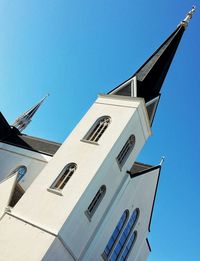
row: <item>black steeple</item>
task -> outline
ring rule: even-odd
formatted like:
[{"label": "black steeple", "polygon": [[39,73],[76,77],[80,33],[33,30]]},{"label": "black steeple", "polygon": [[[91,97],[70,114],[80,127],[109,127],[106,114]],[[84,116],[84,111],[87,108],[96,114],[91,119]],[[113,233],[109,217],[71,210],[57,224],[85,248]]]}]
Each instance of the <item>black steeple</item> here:
[{"label": "black steeple", "polygon": [[187,15],[185,19],[180,23],[176,29],[167,39],[153,54],[136,72],[136,73],[127,80],[108,93],[109,94],[127,96],[137,97],[141,97],[145,100],[147,107],[148,115],[149,113],[150,123],[152,124],[156,109],[159,101],[161,88],[166,76],[175,54],[183,34],[195,10],[194,6],[191,11]]},{"label": "black steeple", "polygon": [[137,81],[137,97],[144,97],[145,101],[147,102],[158,96],[160,92],[163,82],[166,76],[174,56],[182,36],[185,29],[181,24],[172,34],[161,46],[147,61],[135,74]]}]

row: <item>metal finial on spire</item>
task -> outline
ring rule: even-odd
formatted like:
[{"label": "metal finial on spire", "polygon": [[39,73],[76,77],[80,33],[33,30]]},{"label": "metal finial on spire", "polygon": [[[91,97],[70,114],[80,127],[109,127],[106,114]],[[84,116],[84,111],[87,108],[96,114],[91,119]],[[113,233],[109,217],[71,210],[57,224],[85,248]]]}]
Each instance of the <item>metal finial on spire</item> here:
[{"label": "metal finial on spire", "polygon": [[193,15],[196,10],[196,6],[193,5],[192,9],[188,12],[185,18],[181,23],[181,25],[182,25],[186,28],[187,27],[189,22],[191,19]]},{"label": "metal finial on spire", "polygon": [[33,116],[39,108],[44,101],[49,95],[48,93],[44,98],[40,100],[37,104],[24,113],[19,117],[18,117],[12,125],[13,127],[17,128],[20,132],[24,130],[28,125],[31,121]]},{"label": "metal finial on spire", "polygon": [[161,167],[165,159],[165,156],[162,156],[161,160],[159,164]]}]

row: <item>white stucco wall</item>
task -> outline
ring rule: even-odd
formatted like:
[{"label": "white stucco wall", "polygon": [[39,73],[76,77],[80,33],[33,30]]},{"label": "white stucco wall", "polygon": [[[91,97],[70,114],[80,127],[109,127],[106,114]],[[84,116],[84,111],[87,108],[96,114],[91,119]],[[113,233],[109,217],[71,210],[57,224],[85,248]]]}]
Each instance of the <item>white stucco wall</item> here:
[{"label": "white stucco wall", "polygon": [[[134,231],[137,230],[137,238],[133,247],[133,248],[128,257],[128,260],[133,261],[137,261],[140,255],[139,261],[146,261],[146,246],[144,246],[144,242],[147,238],[148,232],[149,221],[151,213],[154,196],[159,170],[158,169],[141,176],[137,177],[133,179],[127,179],[122,187],[121,191],[115,199],[106,216],[101,225],[95,233],[94,235],[91,235],[91,241],[87,249],[82,255],[81,260],[87,261],[88,260],[102,260],[101,256],[120,218],[125,210],[128,209],[131,215],[133,211],[137,208],[139,208],[140,212],[139,218],[135,226]],[[143,251],[145,247],[145,253]]]},{"label": "white stucco wall", "polygon": [[[110,166],[114,165],[115,159],[128,138],[133,132],[136,136],[136,143],[134,151],[131,156],[131,159],[127,160],[126,168],[129,169],[146,140],[150,134],[150,128],[147,123],[148,117],[146,114],[144,103],[142,99],[121,98],[121,97],[113,99],[105,97],[100,97],[94,104],[66,140],[49,163],[35,180],[27,192],[18,203],[13,210],[16,215],[22,216],[38,224],[42,224],[49,229],[57,232],[64,223],[85,190],[99,169],[102,168],[101,175],[106,175]],[[110,115],[112,122],[100,140],[98,145],[89,144],[81,141],[86,133],[96,120],[103,115]],[[78,166],[76,171],[63,190],[63,196],[59,196],[48,191],[47,190],[60,173],[64,166],[71,162],[75,162]],[[30,205],[30,201],[34,206]]]},{"label": "white stucco wall", "polygon": [[1,180],[9,176],[12,172],[14,170],[19,166],[24,164],[27,168],[27,172],[25,176],[21,179],[20,184],[25,191],[30,185],[33,181],[39,174],[44,167],[51,158],[52,157],[48,156],[35,152],[11,145],[0,142],[0,167],[1,165],[0,174],[0,180]]},{"label": "white stucco wall", "polygon": [[9,203],[15,187],[17,175],[15,174],[7,178],[0,182],[0,220],[6,209],[7,208]]},{"label": "white stucco wall", "polygon": [[56,238],[50,247],[45,255],[42,259],[42,261],[74,261],[73,257],[70,254],[64,247],[60,240],[57,238]]},{"label": "white stucco wall", "polygon": [[[147,261],[148,257],[150,253],[150,250],[146,240],[144,238],[144,241],[141,247],[141,249],[138,254],[138,258],[137,256],[135,261]],[[132,256],[130,253],[130,257],[129,260],[131,261]]]},{"label": "white stucco wall", "polygon": [[[131,181],[126,171],[130,169],[141,149],[151,133],[147,114],[143,99],[136,98],[102,95],[97,100],[63,144],[47,165],[43,157],[35,159],[32,154],[24,154],[21,157],[19,151],[15,152],[11,160],[13,167],[16,163],[25,165],[29,164],[31,170],[40,173],[20,200],[12,210],[13,215],[45,230],[50,231],[55,234],[59,233],[68,249],[72,252],[75,257],[85,260],[99,260],[106,244],[125,207],[132,211],[138,206],[142,210],[141,214],[142,226],[139,221],[136,228],[141,232],[136,244],[140,244],[147,232],[147,224],[149,212],[151,205],[151,189],[154,185],[154,179],[139,177]],[[105,115],[110,116],[112,121],[110,125],[97,144],[92,144],[82,141],[83,137],[98,118]],[[58,195],[47,190],[48,189],[67,163],[74,162],[78,165],[77,169],[62,191],[62,195]],[[99,188],[104,183],[107,188],[107,192],[93,217],[91,223],[84,213]],[[119,168],[116,161],[117,156],[131,134],[136,135],[136,143],[134,149],[121,170]],[[15,231],[20,228],[22,237],[28,238],[33,228],[20,225],[15,221],[7,233],[1,234],[1,227],[0,230],[0,243],[4,237],[13,242],[20,239],[17,235],[11,240],[11,230]],[[37,244],[41,245],[41,251],[45,253],[47,245],[50,246],[52,242],[49,236],[41,237],[41,230],[35,231],[29,239],[33,241],[37,239]],[[9,156],[11,152],[4,148],[2,151],[2,157]],[[52,247],[48,249],[56,256],[56,250]],[[37,170],[41,167],[41,172]],[[23,249],[19,249],[20,250],[23,254]],[[34,177],[34,173],[30,176]],[[149,186],[147,190],[145,186]]]},{"label": "white stucco wall", "polygon": [[44,255],[53,242],[55,237],[49,234],[30,225],[8,215],[6,215],[1,219],[0,226],[0,260],[3,261],[41,261]]}]

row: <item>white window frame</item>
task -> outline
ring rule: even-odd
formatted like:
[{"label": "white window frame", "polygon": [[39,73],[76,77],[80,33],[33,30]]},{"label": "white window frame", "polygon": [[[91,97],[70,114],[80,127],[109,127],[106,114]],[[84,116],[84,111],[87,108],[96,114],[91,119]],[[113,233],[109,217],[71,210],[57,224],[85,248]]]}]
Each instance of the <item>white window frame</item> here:
[{"label": "white window frame", "polygon": [[123,167],[128,158],[135,146],[136,140],[136,138],[134,134],[133,134],[131,135],[130,135],[128,139],[124,145],[116,158],[116,160],[120,169],[121,171]]},{"label": "white window frame", "polygon": [[[59,192],[62,192],[64,188],[69,181],[76,170],[77,168],[77,164],[72,162],[66,165],[58,176],[52,184],[48,190],[48,191],[53,192],[57,194],[62,194]],[[59,184],[60,179],[61,181]],[[68,171],[67,173],[65,172]]]},{"label": "white window frame", "polygon": [[106,186],[104,185],[102,185],[97,192],[93,198],[86,211],[85,212],[85,213],[88,218],[90,222],[92,217],[93,216],[101,202],[104,197],[106,193]]},{"label": "white window frame", "polygon": [[111,117],[106,115],[104,116],[102,116],[96,120],[92,127],[90,129],[81,141],[87,142],[93,144],[98,144],[98,142],[101,138],[109,126],[111,122]]}]

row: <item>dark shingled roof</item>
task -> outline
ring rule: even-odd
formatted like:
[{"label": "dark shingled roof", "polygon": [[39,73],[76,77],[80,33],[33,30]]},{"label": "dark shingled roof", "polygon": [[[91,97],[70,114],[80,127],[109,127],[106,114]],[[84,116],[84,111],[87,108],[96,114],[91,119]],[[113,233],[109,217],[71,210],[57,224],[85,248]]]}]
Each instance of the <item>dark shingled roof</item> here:
[{"label": "dark shingled roof", "polygon": [[132,173],[130,174],[135,174],[142,171],[147,170],[153,167],[152,165],[142,163],[138,162],[135,162],[132,167],[130,171]]},{"label": "dark shingled roof", "polygon": [[0,142],[6,143],[12,145],[23,148],[29,150],[52,156],[54,155],[61,145],[60,143],[54,142],[39,138],[35,137],[34,137],[20,133],[15,127],[10,126],[6,120],[1,112],[0,113]]},{"label": "dark shingled roof", "polygon": [[167,39],[153,54],[136,72],[136,73],[127,80],[109,92],[108,94],[122,95],[127,96],[131,96],[131,84],[126,85],[121,88],[119,87],[131,79],[136,75],[137,83],[137,97],[143,97],[145,100],[147,102],[158,96],[159,96],[161,88],[173,59],[185,29],[184,25],[179,25],[177,28]]},{"label": "dark shingled roof", "polygon": [[[160,97],[160,93],[162,85],[164,81],[173,59],[185,29],[185,27],[182,22],[177,28],[167,39],[153,54],[130,78],[109,92],[108,94],[127,96],[131,97],[135,95],[137,97],[144,98],[145,102],[147,103],[153,100],[157,97]],[[152,103],[152,106],[148,107],[148,113],[150,121],[150,125],[152,125],[156,111],[159,102],[159,98],[157,102]],[[137,93],[133,94],[135,88]],[[135,79],[135,81],[131,80]]]},{"label": "dark shingled roof", "polygon": [[133,179],[143,175],[147,175],[153,171],[156,170],[158,170],[158,174],[157,178],[156,187],[154,193],[153,203],[152,205],[148,228],[150,232],[150,230],[153,213],[154,208],[155,204],[156,197],[159,183],[161,169],[161,165],[154,166],[145,164],[144,163],[136,162],[135,162],[132,167],[130,171],[127,171],[127,172],[130,176],[131,179]]}]

